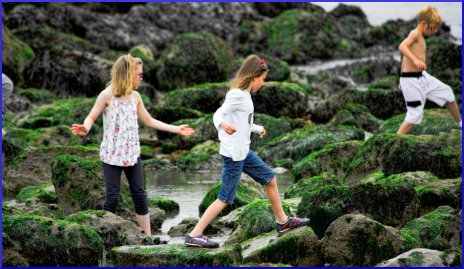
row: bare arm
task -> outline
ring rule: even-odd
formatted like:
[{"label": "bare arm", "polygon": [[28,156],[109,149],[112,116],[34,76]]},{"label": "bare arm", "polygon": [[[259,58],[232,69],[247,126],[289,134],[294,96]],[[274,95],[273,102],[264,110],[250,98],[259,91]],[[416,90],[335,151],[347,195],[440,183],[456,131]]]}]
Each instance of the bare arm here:
[{"label": "bare arm", "polygon": [[83,125],[79,124],[73,124],[71,128],[72,132],[76,135],[82,136],[86,136],[90,130],[96,120],[100,115],[103,111],[111,99],[111,93],[106,90],[103,90],[99,95],[96,100],[95,104],[89,114],[84,121]]},{"label": "bare arm", "polygon": [[413,53],[410,48],[411,45],[418,40],[419,34],[416,30],[412,30],[414,31],[411,31],[407,38],[402,41],[399,46],[399,49],[402,54],[406,57],[410,59],[417,68],[422,69],[420,70],[426,69],[426,64],[421,60],[416,57]]},{"label": "bare arm", "polygon": [[161,121],[155,119],[149,114],[144,105],[139,93],[135,92],[136,99],[137,105],[137,112],[139,119],[143,122],[145,126],[158,130],[163,131],[179,134],[183,136],[189,136],[194,134],[194,130],[187,125],[183,125],[177,126],[165,123]]}]

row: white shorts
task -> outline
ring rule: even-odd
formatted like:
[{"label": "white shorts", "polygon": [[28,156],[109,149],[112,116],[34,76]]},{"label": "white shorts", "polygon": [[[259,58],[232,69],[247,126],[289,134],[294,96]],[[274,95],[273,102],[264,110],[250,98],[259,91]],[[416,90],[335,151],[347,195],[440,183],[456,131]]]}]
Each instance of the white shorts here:
[{"label": "white shorts", "polygon": [[400,77],[400,86],[406,103],[407,113],[404,121],[411,124],[417,124],[421,123],[423,116],[423,110],[427,99],[435,103],[440,106],[444,106],[448,102],[455,101],[454,93],[450,87],[434,77],[430,75],[425,71],[422,71],[422,76],[418,77]]}]

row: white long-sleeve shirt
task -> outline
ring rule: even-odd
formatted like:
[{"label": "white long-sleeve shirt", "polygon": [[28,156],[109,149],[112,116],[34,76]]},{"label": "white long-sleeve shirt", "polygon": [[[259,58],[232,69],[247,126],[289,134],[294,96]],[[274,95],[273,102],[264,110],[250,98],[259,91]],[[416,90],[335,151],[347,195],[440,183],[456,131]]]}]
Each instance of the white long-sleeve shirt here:
[{"label": "white long-sleeve shirt", "polygon": [[[250,93],[246,90],[232,89],[226,94],[225,100],[221,107],[216,111],[213,117],[213,121],[215,126],[218,131],[218,135],[220,142],[220,148],[219,153],[224,156],[232,158],[235,161],[240,161],[245,159],[249,151],[250,139],[251,132],[258,133],[262,133],[263,127],[253,123],[253,116],[254,108]],[[235,126],[236,128],[236,132],[230,135],[225,132],[226,131],[219,126],[224,121]]]}]

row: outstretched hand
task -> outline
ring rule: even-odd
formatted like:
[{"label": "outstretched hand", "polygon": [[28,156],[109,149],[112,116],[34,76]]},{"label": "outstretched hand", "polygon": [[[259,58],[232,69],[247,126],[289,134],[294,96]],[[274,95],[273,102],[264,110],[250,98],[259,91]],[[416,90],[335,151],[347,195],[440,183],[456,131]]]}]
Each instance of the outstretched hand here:
[{"label": "outstretched hand", "polygon": [[266,136],[266,131],[263,127],[263,129],[260,134],[260,137],[261,139],[264,138],[265,134]]},{"label": "outstretched hand", "polygon": [[86,136],[88,134],[88,130],[87,129],[84,125],[76,124],[72,124],[72,125],[71,129],[73,134],[80,136]]},{"label": "outstretched hand", "polygon": [[183,124],[185,125],[180,125],[178,130],[177,133],[178,134],[182,136],[190,136],[194,134],[195,132],[193,128],[189,127],[189,125]]}]

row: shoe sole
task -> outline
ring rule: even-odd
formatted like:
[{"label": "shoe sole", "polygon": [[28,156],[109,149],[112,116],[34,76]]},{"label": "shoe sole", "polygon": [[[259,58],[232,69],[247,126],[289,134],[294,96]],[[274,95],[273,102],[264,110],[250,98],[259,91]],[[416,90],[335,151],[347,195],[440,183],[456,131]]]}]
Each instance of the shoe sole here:
[{"label": "shoe sole", "polygon": [[215,247],[211,246],[204,246],[192,243],[184,243],[184,245],[186,245],[188,247],[192,247],[207,248],[217,248],[220,246]]},{"label": "shoe sole", "polygon": [[302,225],[297,227],[290,227],[283,230],[278,231],[279,234],[282,234],[290,230],[306,226],[309,226],[309,224],[304,224],[306,225]]}]

